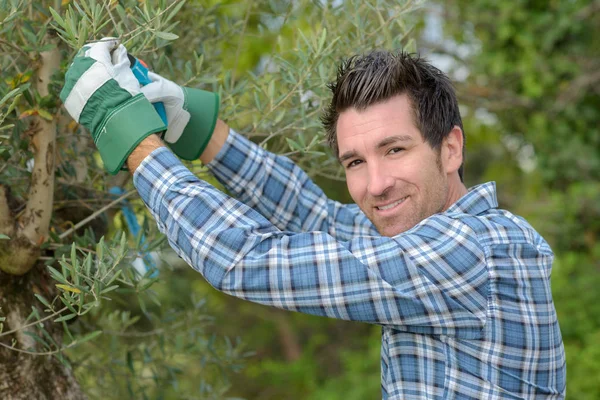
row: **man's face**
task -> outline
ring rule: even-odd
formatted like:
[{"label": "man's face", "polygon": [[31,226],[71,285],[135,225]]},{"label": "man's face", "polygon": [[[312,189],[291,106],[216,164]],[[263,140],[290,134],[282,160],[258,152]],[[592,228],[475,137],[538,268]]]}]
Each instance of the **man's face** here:
[{"label": "man's face", "polygon": [[360,112],[353,108],[340,113],[337,125],[337,139],[339,148],[340,160],[345,170],[347,183],[351,197],[376,227],[383,236],[394,236],[411,228],[422,220],[443,210],[448,198],[448,178],[443,168],[439,153],[433,149],[424,141],[420,131],[414,124],[409,98],[404,94],[372,106]]}]

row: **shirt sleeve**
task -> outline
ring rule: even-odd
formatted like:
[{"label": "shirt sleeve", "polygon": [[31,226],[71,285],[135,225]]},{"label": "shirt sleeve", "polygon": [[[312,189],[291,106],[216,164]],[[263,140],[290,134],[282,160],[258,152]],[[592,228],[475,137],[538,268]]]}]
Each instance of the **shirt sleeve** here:
[{"label": "shirt sleeve", "polygon": [[452,335],[463,338],[480,338],[485,320],[488,282],[485,258],[472,231],[465,225],[451,218],[428,219],[428,224],[413,228],[412,232],[392,238],[377,236],[357,236],[347,241],[337,240],[327,232],[315,231],[301,233],[281,230],[252,208],[222,193],[196,177],[166,148],[159,148],[145,159],[134,174],[134,184],[175,251],[217,289],[243,299],[279,308],[328,317],[392,326],[398,329],[418,333]]},{"label": "shirt sleeve", "polygon": [[324,231],[340,240],[348,240],[357,235],[370,235],[377,234],[375,227],[355,204],[345,205],[329,199],[304,171],[292,162],[289,158],[270,153],[231,129],[228,138],[218,155],[207,166],[217,178],[235,198],[258,211],[279,229],[297,232],[310,231]]}]

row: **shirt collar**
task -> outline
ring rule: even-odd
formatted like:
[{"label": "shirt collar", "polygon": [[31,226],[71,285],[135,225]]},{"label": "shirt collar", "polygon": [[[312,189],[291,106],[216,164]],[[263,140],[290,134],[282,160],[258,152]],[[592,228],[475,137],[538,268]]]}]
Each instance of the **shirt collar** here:
[{"label": "shirt collar", "polygon": [[471,187],[467,193],[451,206],[444,213],[478,215],[492,208],[497,208],[498,204],[496,192],[496,184],[492,181]]}]

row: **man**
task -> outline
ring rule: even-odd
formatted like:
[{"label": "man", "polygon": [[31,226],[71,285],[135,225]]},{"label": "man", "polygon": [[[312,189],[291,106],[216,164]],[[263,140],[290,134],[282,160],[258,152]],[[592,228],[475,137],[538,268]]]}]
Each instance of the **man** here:
[{"label": "man", "polygon": [[[125,48],[110,38],[82,49],[69,70],[61,97],[71,115],[89,129],[109,171],[117,172],[126,160],[135,185],[174,249],[218,290],[254,302],[306,313],[382,325],[382,396],[386,399],[535,399],[565,398],[565,361],[563,345],[550,291],[552,251],[542,237],[523,219],[498,208],[493,182],[466,189],[462,181],[463,141],[462,124],[454,92],[447,76],[421,59],[402,53],[376,52],[344,62],[332,87],[333,99],[323,119],[331,143],[345,170],[348,188],[356,205],[343,205],[328,199],[306,174],[286,158],[267,152],[216,120],[215,96],[180,86],[152,73],[153,83],[141,89],[129,71]],[[238,200],[232,199],[191,174],[173,153],[189,159],[199,157]],[[163,101],[169,125],[163,137],[172,152],[155,133],[166,129],[149,102]]]}]

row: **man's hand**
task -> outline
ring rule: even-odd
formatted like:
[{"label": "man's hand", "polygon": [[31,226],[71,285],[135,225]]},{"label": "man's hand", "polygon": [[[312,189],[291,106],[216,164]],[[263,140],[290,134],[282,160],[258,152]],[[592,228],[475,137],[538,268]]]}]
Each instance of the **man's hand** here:
[{"label": "man's hand", "polygon": [[171,81],[155,73],[150,72],[149,77],[153,82],[141,88],[141,92],[153,103],[160,102],[164,104],[167,116],[168,128],[164,137],[165,141],[176,155],[185,160],[197,160],[205,150],[211,140],[217,122],[219,107],[219,98],[217,94],[197,89],[182,87]]},{"label": "man's hand", "polygon": [[79,51],[65,76],[65,85],[59,95],[71,117],[89,130],[100,153],[106,169],[112,174],[116,174],[121,168],[129,155],[142,140],[153,133],[162,131],[167,128],[150,102],[141,92],[139,83],[131,71],[126,49],[114,38],[108,38],[86,46]]}]

